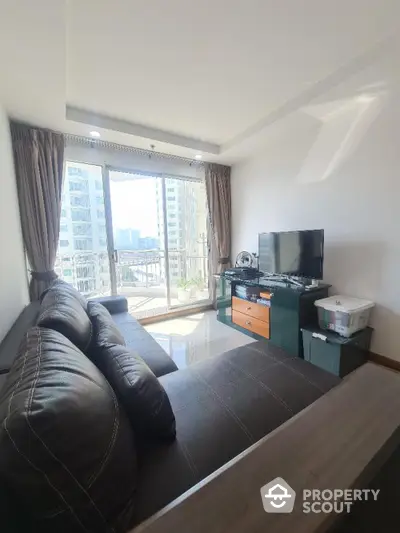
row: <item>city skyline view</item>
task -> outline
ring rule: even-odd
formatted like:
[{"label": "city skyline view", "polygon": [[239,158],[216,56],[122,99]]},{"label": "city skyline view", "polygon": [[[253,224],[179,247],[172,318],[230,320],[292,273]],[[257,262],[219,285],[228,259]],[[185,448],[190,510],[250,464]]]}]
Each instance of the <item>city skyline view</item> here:
[{"label": "city skyline view", "polygon": [[121,250],[154,250],[160,248],[160,242],[159,238],[146,235],[142,236],[140,230],[136,228],[119,228],[114,229],[114,248]]},{"label": "city skyline view", "polygon": [[[173,299],[174,305],[208,297],[207,222],[204,181],[188,178],[153,176],[109,170],[109,178],[111,219],[106,209],[101,166],[67,161],[62,194],[59,246],[57,253],[55,270],[60,277],[73,285],[85,296],[108,295],[112,293],[123,294],[135,301],[145,302],[146,308],[143,312],[152,314],[151,301],[155,299],[154,305],[165,312]],[[119,253],[110,256],[106,227],[112,228],[114,249]],[[112,269],[116,282],[112,289]],[[167,302],[167,285],[170,289]],[[183,289],[187,286],[194,289]]]}]

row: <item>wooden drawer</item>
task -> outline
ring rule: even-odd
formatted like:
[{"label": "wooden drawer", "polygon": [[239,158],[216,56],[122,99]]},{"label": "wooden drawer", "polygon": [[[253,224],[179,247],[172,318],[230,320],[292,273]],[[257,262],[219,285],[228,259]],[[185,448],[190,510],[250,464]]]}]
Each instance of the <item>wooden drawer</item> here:
[{"label": "wooden drawer", "polygon": [[249,316],[234,310],[232,312],[232,321],[236,324],[252,332],[269,339],[269,323],[260,320]]},{"label": "wooden drawer", "polygon": [[269,323],[270,319],[270,308],[261,304],[251,302],[232,296],[232,309],[249,316],[261,320],[261,321]]}]

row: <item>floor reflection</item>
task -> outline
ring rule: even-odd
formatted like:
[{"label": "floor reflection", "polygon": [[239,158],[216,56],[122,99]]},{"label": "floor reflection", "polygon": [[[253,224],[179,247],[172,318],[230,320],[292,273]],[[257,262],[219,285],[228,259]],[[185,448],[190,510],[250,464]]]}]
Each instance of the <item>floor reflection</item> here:
[{"label": "floor reflection", "polygon": [[191,315],[148,325],[144,327],[171,357],[179,368],[184,368],[201,360],[221,354],[229,350],[254,342],[252,338],[217,321],[215,310]]}]

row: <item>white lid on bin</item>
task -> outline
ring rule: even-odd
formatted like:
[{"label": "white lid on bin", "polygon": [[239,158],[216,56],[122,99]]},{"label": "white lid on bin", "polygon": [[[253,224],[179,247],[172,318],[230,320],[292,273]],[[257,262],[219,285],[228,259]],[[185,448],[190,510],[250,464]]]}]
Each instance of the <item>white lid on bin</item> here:
[{"label": "white lid on bin", "polygon": [[375,303],[369,300],[356,298],[342,295],[333,295],[333,296],[315,301],[315,305],[323,308],[326,310],[335,312],[352,313],[362,311],[374,307]]}]

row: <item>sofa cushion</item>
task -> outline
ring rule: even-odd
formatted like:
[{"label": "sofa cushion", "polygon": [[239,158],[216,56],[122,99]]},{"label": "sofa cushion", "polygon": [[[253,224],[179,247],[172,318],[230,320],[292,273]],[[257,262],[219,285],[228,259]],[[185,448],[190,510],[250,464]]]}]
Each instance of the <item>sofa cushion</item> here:
[{"label": "sofa cushion", "polygon": [[95,351],[97,346],[110,343],[113,344],[125,345],[125,341],[108,310],[100,303],[93,301],[88,301],[88,314],[93,326],[93,337],[91,346],[91,350]]},{"label": "sofa cushion", "polygon": [[126,517],[126,509],[131,507],[136,481],[136,463],[133,433],[113,391],[103,376],[84,354],[65,337],[56,331],[36,327],[29,330],[0,395],[0,475],[16,494],[21,502],[38,522],[39,529],[61,532],[90,531],[108,532],[119,523],[121,515]]},{"label": "sofa cushion", "polygon": [[107,296],[97,297],[90,301],[95,301],[102,304],[112,314],[124,312],[128,312],[128,302],[126,297],[120,295],[116,296]]},{"label": "sofa cushion", "polygon": [[152,447],[140,450],[134,525],[155,513],[300,411],[340,382],[339,378],[297,357],[291,357],[281,350],[266,342],[258,341],[230,351],[161,377],[160,381],[168,394],[176,419],[176,439],[168,446],[158,446],[154,442]]},{"label": "sofa cushion", "polygon": [[38,326],[52,329],[61,333],[66,337],[81,350],[85,352],[88,348],[90,344],[92,335],[92,327],[91,322],[84,307],[82,306],[81,297],[77,297],[74,289],[66,284],[62,284],[59,282],[53,284],[50,288],[46,290],[42,299],[40,313],[37,322]]},{"label": "sofa cushion", "polygon": [[143,327],[140,323],[127,312],[113,314],[112,318],[117,325],[125,340],[125,345],[139,353],[145,362],[157,377],[176,371],[178,367],[172,359],[156,341]]},{"label": "sofa cushion", "polygon": [[94,362],[102,372],[116,393],[127,414],[136,435],[143,437],[153,437],[163,439],[174,439],[176,434],[175,425],[175,419],[168,396],[157,378],[137,352],[116,344],[101,344],[92,353]]}]

